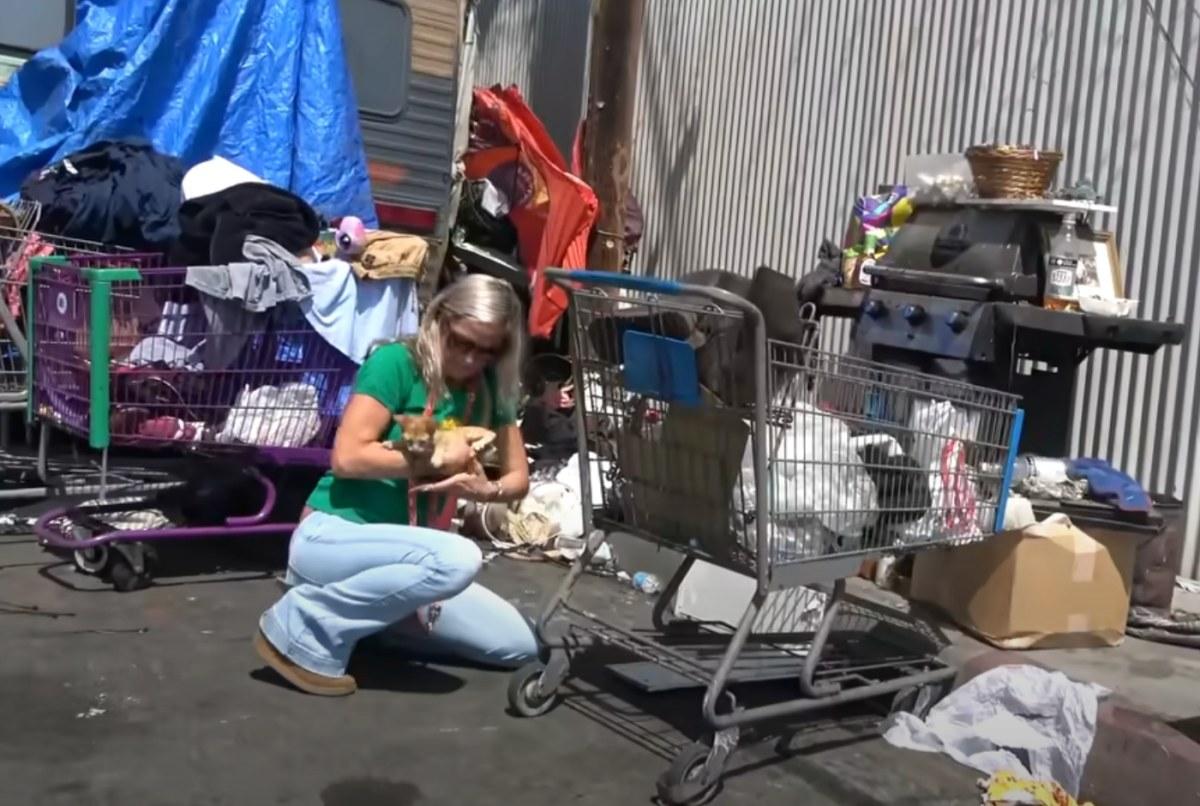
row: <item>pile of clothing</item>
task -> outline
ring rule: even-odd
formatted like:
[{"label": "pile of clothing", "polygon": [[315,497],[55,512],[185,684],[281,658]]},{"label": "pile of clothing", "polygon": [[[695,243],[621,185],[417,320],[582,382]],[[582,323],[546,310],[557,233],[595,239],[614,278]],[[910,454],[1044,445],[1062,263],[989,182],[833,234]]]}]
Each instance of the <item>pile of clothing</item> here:
[{"label": "pile of clothing", "polygon": [[[417,287],[428,247],[422,239],[364,230],[353,255],[327,247],[336,234],[305,200],[218,156],[184,171],[178,160],[158,153],[144,140],[100,141],[29,177],[21,191],[26,200],[41,204],[38,226],[4,256],[7,291],[4,301],[18,322],[22,317],[20,288],[32,256],[133,251],[129,262],[142,267],[164,264],[172,268],[143,270],[141,282],[123,286],[115,304],[110,343],[114,434],[154,441],[214,441],[296,448],[325,442],[348,395],[354,372],[374,345],[415,334],[418,324]],[[86,422],[86,403],[52,388],[46,392],[45,411],[59,420]],[[80,322],[75,354],[87,361],[86,323]]]},{"label": "pile of clothing", "polygon": [[37,226],[39,231],[109,247],[123,248],[140,252],[165,252],[180,234],[179,216],[183,167],[177,158],[159,153],[146,140],[132,139],[99,141],[29,176],[21,186],[21,198],[40,204],[41,211]]}]

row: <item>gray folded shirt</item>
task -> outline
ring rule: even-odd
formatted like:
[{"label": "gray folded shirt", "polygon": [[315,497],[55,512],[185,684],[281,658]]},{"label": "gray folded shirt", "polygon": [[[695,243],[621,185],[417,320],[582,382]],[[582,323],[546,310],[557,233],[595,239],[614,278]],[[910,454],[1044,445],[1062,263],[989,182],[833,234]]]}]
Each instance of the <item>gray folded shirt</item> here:
[{"label": "gray folded shirt", "polygon": [[281,303],[302,301],[311,295],[310,283],[297,258],[275,242],[257,235],[247,235],[242,252],[248,261],[219,266],[197,266],[187,268],[185,283],[202,293],[201,299],[209,331],[204,344],[204,365],[211,369],[224,369],[233,364],[249,337],[260,331],[266,320],[265,313]]}]

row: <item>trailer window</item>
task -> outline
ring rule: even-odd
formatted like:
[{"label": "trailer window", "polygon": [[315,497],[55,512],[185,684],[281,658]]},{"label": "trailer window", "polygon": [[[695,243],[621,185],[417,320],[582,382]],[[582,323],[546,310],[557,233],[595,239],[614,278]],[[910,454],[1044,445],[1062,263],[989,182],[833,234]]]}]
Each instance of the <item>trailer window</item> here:
[{"label": "trailer window", "polygon": [[360,112],[368,116],[384,119],[397,118],[407,106],[411,59],[412,20],[408,5],[400,0],[340,0],[343,41]]},{"label": "trailer window", "polygon": [[10,56],[28,56],[60,42],[73,25],[74,11],[74,0],[0,0],[0,52]]}]

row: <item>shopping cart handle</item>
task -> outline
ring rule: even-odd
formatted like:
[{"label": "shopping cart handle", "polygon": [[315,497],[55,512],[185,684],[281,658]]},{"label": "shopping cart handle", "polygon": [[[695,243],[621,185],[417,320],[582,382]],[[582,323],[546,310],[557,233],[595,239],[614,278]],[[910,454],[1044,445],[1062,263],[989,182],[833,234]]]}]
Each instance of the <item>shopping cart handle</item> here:
[{"label": "shopping cart handle", "polygon": [[596,286],[605,286],[652,293],[675,295],[685,292],[685,286],[674,281],[607,271],[584,270],[546,269],[547,278],[560,282],[581,283]]}]

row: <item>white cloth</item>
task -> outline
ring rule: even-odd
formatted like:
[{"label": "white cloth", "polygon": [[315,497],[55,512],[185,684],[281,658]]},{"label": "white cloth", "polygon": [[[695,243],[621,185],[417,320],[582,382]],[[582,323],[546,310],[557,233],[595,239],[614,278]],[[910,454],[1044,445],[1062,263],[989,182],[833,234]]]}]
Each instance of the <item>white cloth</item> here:
[{"label": "white cloth", "polygon": [[310,281],[312,296],[300,303],[308,322],[326,341],[355,362],[361,364],[372,346],[381,341],[390,341],[415,334],[418,326],[417,294],[414,281],[405,277],[380,280],[359,280],[348,262],[341,260],[330,260],[302,266]]},{"label": "white cloth", "polygon": [[1035,779],[1056,781],[1071,794],[1077,796],[1085,764],[1094,739],[1099,698],[1108,692],[1099,686],[1073,682],[1060,672],[1050,672],[1037,666],[1001,666],[977,676],[934,707],[924,722],[907,713],[897,714],[884,734],[885,740],[897,747],[926,752],[944,752],[957,762],[985,773],[1007,771]]},{"label": "white cloth", "polygon": [[220,443],[238,443],[263,447],[305,447],[316,437],[321,427],[317,390],[308,384],[293,383],[280,386],[264,386],[251,390],[248,386],[241,391],[217,439]]},{"label": "white cloth", "polygon": [[217,156],[194,166],[185,173],[181,184],[183,199],[188,200],[216,193],[239,184],[253,182],[266,184],[264,180],[251,172],[224,158]]},{"label": "white cloth", "polygon": [[160,365],[176,369],[190,368],[201,371],[204,367],[201,352],[202,345],[190,348],[168,337],[155,335],[147,337],[138,342],[121,364],[136,367],[154,365]]}]

